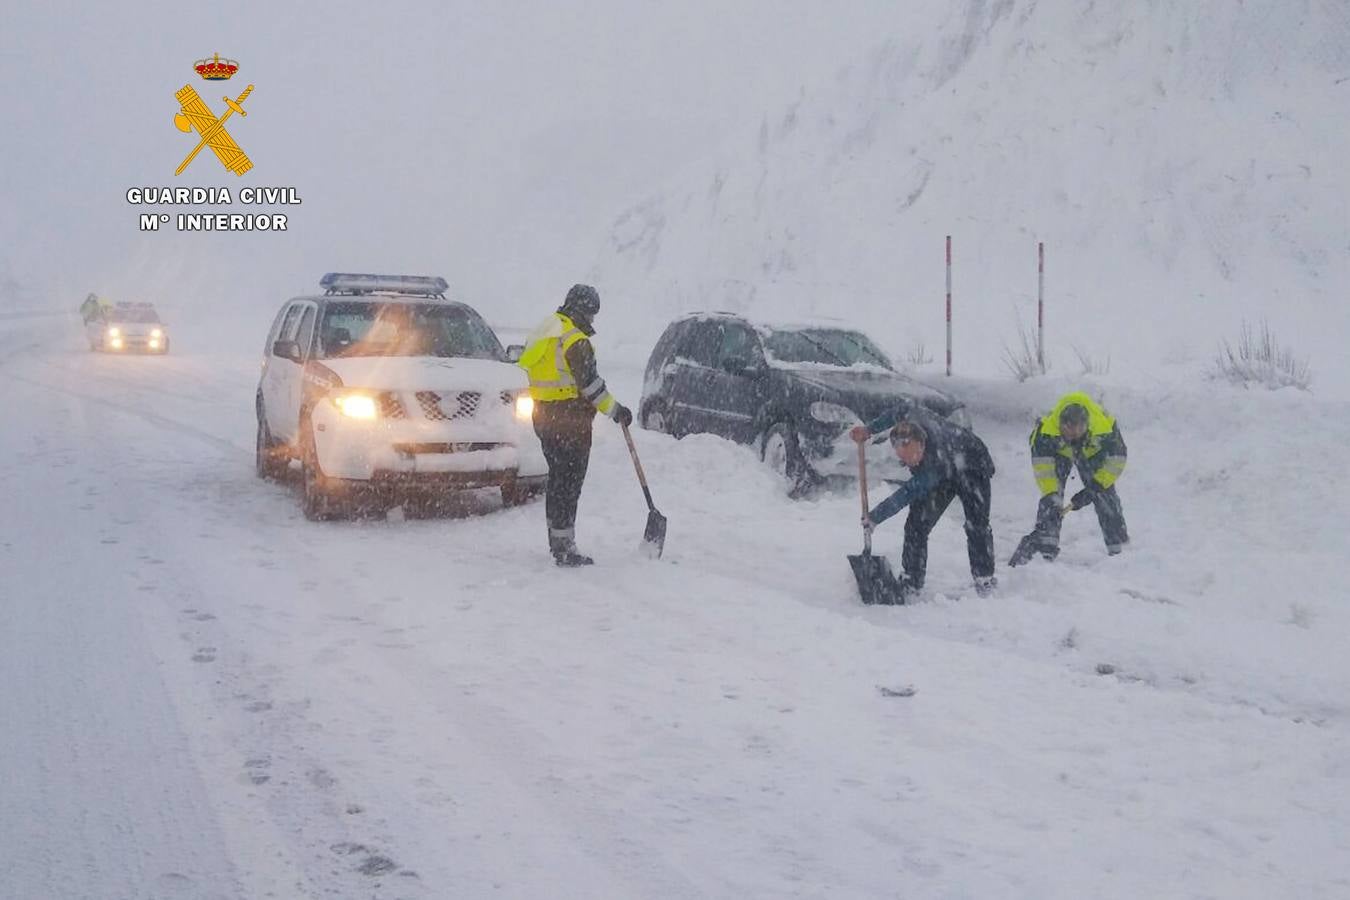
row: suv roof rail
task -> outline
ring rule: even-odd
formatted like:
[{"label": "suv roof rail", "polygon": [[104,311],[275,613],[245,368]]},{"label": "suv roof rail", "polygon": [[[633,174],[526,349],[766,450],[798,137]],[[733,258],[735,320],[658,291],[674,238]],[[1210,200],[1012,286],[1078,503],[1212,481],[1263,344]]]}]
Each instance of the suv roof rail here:
[{"label": "suv roof rail", "polygon": [[397,275],[387,275],[363,273],[330,273],[323,275],[319,282],[326,295],[343,294],[355,295],[379,292],[443,298],[449,285],[441,276]]}]

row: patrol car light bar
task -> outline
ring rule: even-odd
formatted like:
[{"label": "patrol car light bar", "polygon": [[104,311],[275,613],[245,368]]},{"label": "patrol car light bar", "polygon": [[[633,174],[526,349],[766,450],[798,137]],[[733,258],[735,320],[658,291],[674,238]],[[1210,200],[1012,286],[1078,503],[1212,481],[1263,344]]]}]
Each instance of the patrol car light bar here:
[{"label": "patrol car light bar", "polygon": [[320,279],[320,285],[328,294],[361,294],[379,291],[420,296],[442,296],[448,289],[448,283],[440,276],[387,275],[358,273],[327,273]]}]

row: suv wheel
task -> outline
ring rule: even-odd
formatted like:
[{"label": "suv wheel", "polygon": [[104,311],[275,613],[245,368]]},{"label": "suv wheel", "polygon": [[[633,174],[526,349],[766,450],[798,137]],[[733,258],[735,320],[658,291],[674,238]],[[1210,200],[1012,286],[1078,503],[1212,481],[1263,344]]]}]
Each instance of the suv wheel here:
[{"label": "suv wheel", "polygon": [[324,475],[318,462],[311,424],[307,421],[302,424],[302,439],[301,459],[303,478],[303,510],[305,517],[311,521],[318,521],[342,517],[345,511],[342,504],[335,495],[337,486],[334,479]]},{"label": "suv wheel", "polygon": [[261,399],[257,405],[257,432],[255,446],[255,470],[258,477],[265,479],[279,479],[284,475],[288,462],[284,449],[279,447],[270,433]]},{"label": "suv wheel", "polygon": [[642,418],[642,425],[644,429],[656,432],[670,434],[677,438],[681,436],[672,432],[669,414],[665,404],[659,401],[653,401],[645,407]]},{"label": "suv wheel", "polygon": [[798,437],[792,425],[787,422],[778,422],[767,429],[761,440],[761,459],[772,467],[777,473],[790,480],[797,480],[803,476],[807,468],[806,462],[801,452]]}]

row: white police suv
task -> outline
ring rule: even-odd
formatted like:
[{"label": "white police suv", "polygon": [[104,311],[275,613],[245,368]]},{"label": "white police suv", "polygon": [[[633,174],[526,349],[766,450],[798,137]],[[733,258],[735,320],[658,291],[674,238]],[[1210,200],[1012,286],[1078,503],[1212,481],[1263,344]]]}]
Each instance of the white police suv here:
[{"label": "white police suv", "polygon": [[170,344],[166,326],[161,320],[152,303],[123,303],[112,305],[95,303],[85,315],[86,336],[91,350],[107,352],[141,352],[163,354],[168,352]]},{"label": "white police suv", "polygon": [[329,273],[320,280],[323,295],[294,298],[281,306],[266,340],[262,375],[257,391],[256,468],[260,478],[279,477],[295,458],[303,469],[303,512],[311,520],[341,516],[363,508],[390,508],[409,497],[499,485],[505,505],[516,504],[545,486],[547,467],[531,424],[532,405],[524,372],[512,364],[494,332],[471,306],[443,298],[449,285],[440,277]]}]

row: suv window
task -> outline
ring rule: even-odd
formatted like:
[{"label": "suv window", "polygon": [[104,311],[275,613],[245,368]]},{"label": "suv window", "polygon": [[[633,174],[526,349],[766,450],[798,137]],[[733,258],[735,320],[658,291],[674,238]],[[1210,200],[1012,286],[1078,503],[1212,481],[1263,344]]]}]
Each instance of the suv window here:
[{"label": "suv window", "polygon": [[326,307],[320,327],[320,345],[317,356],[327,358],[349,356],[407,356],[462,357],[504,361],[504,352],[495,334],[477,314],[461,306],[421,303],[364,301],[332,302]]},{"label": "suv window", "polygon": [[703,366],[714,366],[721,346],[721,323],[715,320],[695,320],[687,333],[678,354]]},{"label": "suv window", "polygon": [[685,321],[677,321],[668,326],[654,347],[646,369],[646,379],[650,381],[655,378],[657,374],[673,357],[682,337],[689,327],[689,323]]},{"label": "suv window", "polygon": [[758,337],[750,328],[735,322],[727,322],[722,324],[720,348],[717,363],[720,366],[729,360],[738,360],[752,364],[762,358]]},{"label": "suv window", "polygon": [[864,335],[858,332],[835,329],[808,328],[788,331],[776,331],[766,339],[766,349],[775,360],[784,363],[816,363],[842,367],[849,367],[860,364],[869,364],[889,369],[894,368],[883,352]]}]

